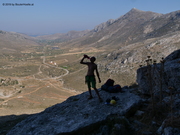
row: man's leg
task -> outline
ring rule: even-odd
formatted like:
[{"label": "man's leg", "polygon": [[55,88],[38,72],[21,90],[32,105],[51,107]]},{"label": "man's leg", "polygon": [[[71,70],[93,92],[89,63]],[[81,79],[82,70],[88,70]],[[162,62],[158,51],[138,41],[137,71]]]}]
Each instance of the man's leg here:
[{"label": "man's leg", "polygon": [[92,95],[91,91],[91,87],[88,86],[89,93],[90,95],[88,99],[92,99],[93,98]]},{"label": "man's leg", "polygon": [[99,93],[96,87],[96,80],[95,77],[92,81],[92,89],[93,87],[95,91],[98,96],[99,100],[102,101],[102,98],[101,98]]},{"label": "man's leg", "polygon": [[85,76],[85,81],[87,85],[88,89],[90,95],[88,99],[92,99],[93,97],[92,96],[91,89],[90,80],[89,76]]},{"label": "man's leg", "polygon": [[102,100],[102,98],[100,96],[98,91],[96,87],[94,89],[96,93],[97,94],[99,99]]}]

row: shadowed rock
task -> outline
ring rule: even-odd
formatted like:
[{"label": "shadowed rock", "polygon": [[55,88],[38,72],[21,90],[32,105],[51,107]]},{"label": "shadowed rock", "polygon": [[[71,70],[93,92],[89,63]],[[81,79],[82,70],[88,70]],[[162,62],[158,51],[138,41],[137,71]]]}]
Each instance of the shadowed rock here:
[{"label": "shadowed rock", "polygon": [[115,96],[119,98],[116,105],[108,105],[103,102],[99,102],[99,101],[94,91],[93,92],[94,98],[90,100],[87,99],[88,95],[88,92],[85,92],[79,95],[73,96],[69,98],[64,102],[53,106],[40,113],[31,116],[15,126],[7,135],[41,135],[54,135],[59,134],[57,135],[66,134],[88,134],[92,132],[92,129],[99,128],[104,124],[104,129],[106,124],[110,120],[112,124],[113,118],[120,122],[114,122],[116,128],[118,126],[120,131],[121,129],[120,127],[126,126],[127,129],[131,127],[127,127],[128,124],[124,125],[123,123],[128,123],[128,120],[122,116],[126,115],[129,111],[137,106],[141,101],[140,97],[131,93],[127,90],[126,92],[120,93],[108,93],[104,91],[99,91],[104,101],[108,98]]},{"label": "shadowed rock", "polygon": [[[150,94],[150,83],[151,83],[153,91],[158,92],[160,88],[160,81],[162,81],[162,85],[163,91],[169,92],[168,88],[171,87],[173,87],[175,91],[180,91],[180,71],[179,73],[180,65],[180,50],[177,50],[175,51],[165,58],[164,68],[163,69],[162,73],[162,77],[161,79],[160,71],[162,70],[161,67],[161,63],[156,64],[156,66],[152,65],[150,66],[146,66],[138,69],[137,72],[137,83],[138,81],[140,91],[144,94]],[[151,80],[149,77],[151,74]]]}]

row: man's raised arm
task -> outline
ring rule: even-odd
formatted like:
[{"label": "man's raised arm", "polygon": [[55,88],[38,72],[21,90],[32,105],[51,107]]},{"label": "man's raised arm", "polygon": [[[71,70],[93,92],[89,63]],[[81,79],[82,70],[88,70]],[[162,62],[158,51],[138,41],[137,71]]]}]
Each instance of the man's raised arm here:
[{"label": "man's raised arm", "polygon": [[86,62],[84,62],[85,57],[83,57],[80,62],[80,64],[86,64]]}]

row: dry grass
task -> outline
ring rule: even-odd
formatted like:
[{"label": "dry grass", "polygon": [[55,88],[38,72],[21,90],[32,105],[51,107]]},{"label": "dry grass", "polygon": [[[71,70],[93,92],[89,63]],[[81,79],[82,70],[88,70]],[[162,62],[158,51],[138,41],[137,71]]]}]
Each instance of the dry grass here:
[{"label": "dry grass", "polygon": [[[31,53],[24,54],[27,51],[23,51],[24,60],[18,59],[22,56],[21,54],[9,56],[8,55],[0,59],[3,63],[0,69],[1,77],[8,78],[18,79],[20,83],[15,87],[19,87],[19,92],[8,98],[3,98],[3,100],[0,100],[0,110],[1,108],[0,116],[14,114],[18,115],[23,114],[29,114],[38,112],[42,111],[46,108],[51,106],[57,103],[60,103],[67,99],[70,96],[75,95],[81,93],[73,89],[77,89],[80,91],[85,91],[88,89],[84,83],[84,77],[86,72],[84,66],[78,63],[85,52],[77,50],[72,50],[71,53],[58,54],[58,51],[46,50],[46,54],[50,54],[51,51],[51,55],[46,55],[46,63],[52,65],[52,66],[45,65],[42,63],[43,59],[42,59],[41,55],[37,55],[37,53]],[[54,78],[62,75],[67,72],[63,69],[67,69],[70,73],[62,78]],[[88,51],[88,55],[96,55],[96,51],[95,49],[95,53]],[[53,67],[54,66],[50,61],[56,62],[57,66]],[[12,86],[5,87],[10,90]]]}]

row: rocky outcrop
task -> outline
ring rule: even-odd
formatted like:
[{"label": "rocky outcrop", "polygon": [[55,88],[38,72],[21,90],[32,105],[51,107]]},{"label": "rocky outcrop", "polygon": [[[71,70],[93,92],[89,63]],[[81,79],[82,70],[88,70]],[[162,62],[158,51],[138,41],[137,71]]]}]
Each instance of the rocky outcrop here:
[{"label": "rocky outcrop", "polygon": [[168,135],[172,134],[173,135],[178,135],[180,132],[179,124],[179,120],[180,112],[179,114],[180,105],[179,107],[180,99],[179,101],[180,83],[180,50],[176,50],[164,59],[162,59],[161,63],[155,64],[157,63],[153,63],[153,65],[149,64],[149,65],[138,69],[137,72],[137,80],[139,87],[139,91],[145,95],[150,95],[151,99],[151,104],[153,104],[154,113],[158,109],[164,109],[164,112],[161,113],[161,115],[167,115],[162,123],[162,124],[156,132],[160,135]]},{"label": "rocky outcrop", "polygon": [[[97,132],[105,132],[107,135],[111,132],[121,131],[127,135],[133,132],[133,130],[128,120],[125,116],[135,112],[137,105],[141,103],[141,98],[138,96],[129,92],[128,89],[124,89],[125,92],[112,94],[113,93],[108,93],[104,91],[100,91],[100,95],[103,97],[104,102],[99,102],[98,98],[94,91],[93,92],[94,98],[90,100],[87,99],[88,93],[89,92],[85,92],[79,95],[73,96],[69,98],[64,102],[53,106],[40,113],[31,116],[15,126],[7,135],[15,135],[13,134],[20,135],[50,135],[79,134],[91,134]],[[115,96],[119,99],[115,105],[110,105],[103,103],[105,102],[107,98],[112,98],[110,97]]]},{"label": "rocky outcrop", "polygon": [[112,25],[115,20],[111,19],[108,20],[108,21],[100,24],[94,28],[94,32],[98,32],[107,27],[111,25],[111,23]]},{"label": "rocky outcrop", "polygon": [[180,71],[179,73],[180,65],[180,50],[176,50],[171,54],[161,61],[161,63],[156,64],[156,63],[138,69],[137,72],[137,82],[139,85],[139,90],[144,94],[150,94],[153,90],[153,93],[156,93],[160,91],[161,88],[164,92],[170,92],[169,89],[169,87],[171,87],[175,90],[173,91],[180,91]]}]

